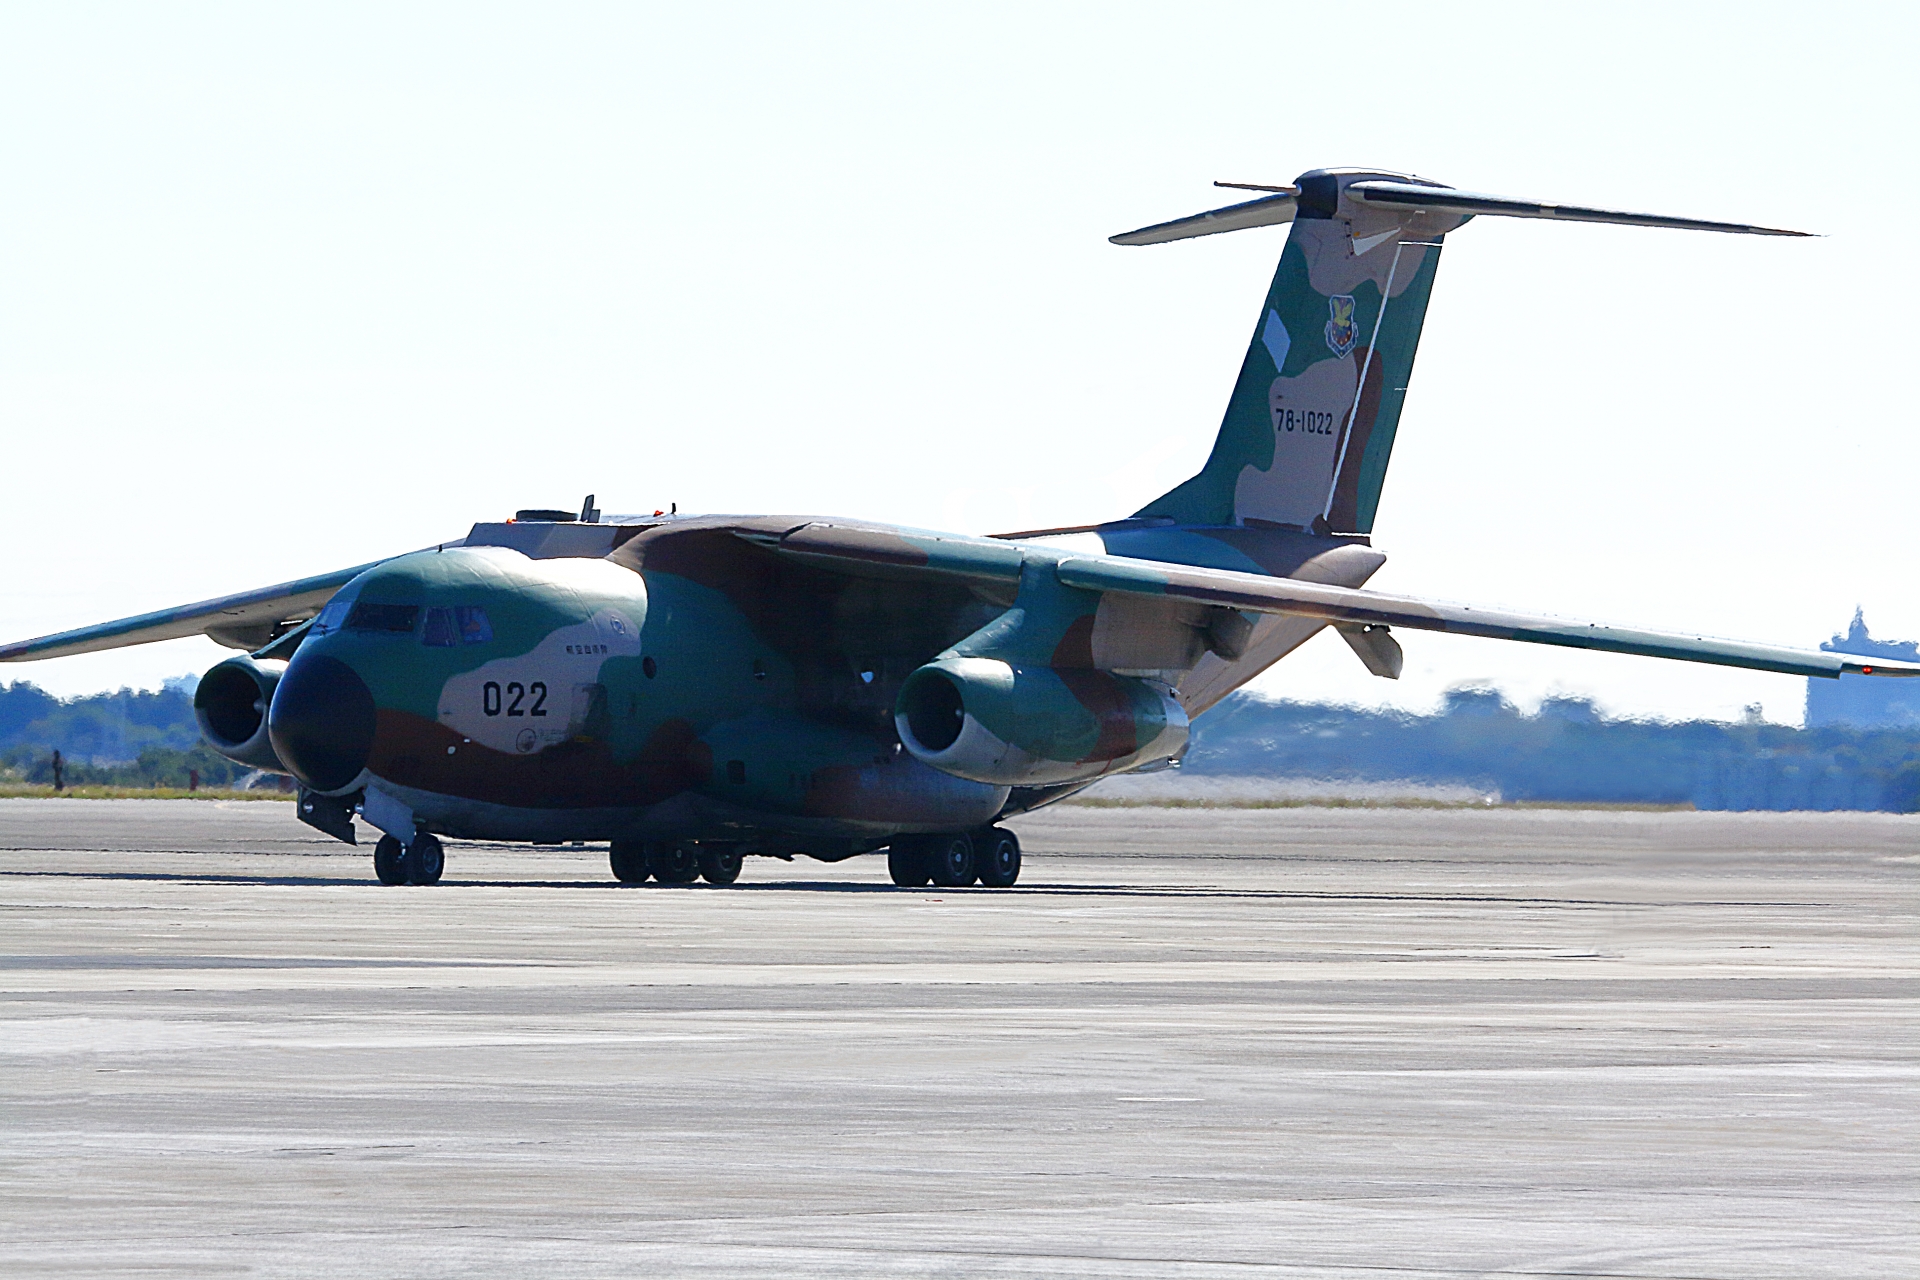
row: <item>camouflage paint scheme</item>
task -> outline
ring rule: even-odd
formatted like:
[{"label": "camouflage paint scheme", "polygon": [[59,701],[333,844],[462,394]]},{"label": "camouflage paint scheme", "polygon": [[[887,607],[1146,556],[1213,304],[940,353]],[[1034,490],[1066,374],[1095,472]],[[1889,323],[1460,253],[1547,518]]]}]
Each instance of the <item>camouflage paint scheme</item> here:
[{"label": "camouflage paint scheme", "polygon": [[[1761,228],[1536,204],[1462,193],[1395,174],[1320,169],[1271,196],[1114,238],[1141,244],[1291,220],[1292,226],[1211,455],[1201,473],[1121,521],[992,537],[956,536],[848,520],[774,516],[541,519],[475,525],[466,538],[368,566],[3,647],[0,660],[28,660],[200,632],[254,652],[216,667],[201,684],[202,724],[219,750],[301,775],[304,817],[326,796],[406,839],[416,830],[495,839],[708,842],[748,852],[838,858],[880,847],[905,834],[974,831],[1118,772],[1178,762],[1190,720],[1330,624],[1377,675],[1397,676],[1401,655],[1390,628],[1425,629],[1813,675],[1920,674],[1920,665],[1597,626],[1363,591],[1385,557],[1369,543],[1444,237],[1475,215],[1540,217],[1780,234]],[[479,608],[489,621],[453,643],[428,643],[429,611]],[[347,625],[359,605],[397,607],[411,630]]]},{"label": "camouflage paint scheme", "polygon": [[[895,729],[895,704],[907,678],[936,659],[1010,662],[1020,693],[983,719],[1053,768],[1019,781],[1087,780],[1135,764],[1157,743],[1170,755],[1184,742],[1185,713],[1174,702],[1170,740],[1165,698],[1141,680],[1095,666],[1095,631],[1103,594],[1061,585],[1049,568],[1007,542],[910,533],[880,526],[773,518],[690,518],[600,527],[612,550],[602,558],[536,558],[486,542],[526,527],[478,526],[461,547],[400,557],[361,574],[339,594],[339,611],[363,602],[434,608],[483,606],[494,636],[485,644],[426,649],[415,632],[371,634],[323,624],[307,630],[292,664],[331,659],[347,664],[372,690],[378,725],[365,773],[335,792],[380,786],[405,803],[423,826],[448,834],[538,838],[738,839],[770,852],[840,853],[881,844],[898,832],[978,828],[1008,811],[1013,781],[981,781],[933,768],[905,749]],[[486,687],[543,686],[544,702],[513,707],[486,694]]]},{"label": "camouflage paint scheme", "polygon": [[1295,219],[1210,459],[1200,474],[1140,510],[1140,516],[1166,516],[1186,525],[1229,525],[1249,517],[1296,527],[1371,532],[1445,235],[1466,221],[1466,216],[1358,206],[1339,200],[1339,181],[1386,175],[1322,172],[1302,176]]}]

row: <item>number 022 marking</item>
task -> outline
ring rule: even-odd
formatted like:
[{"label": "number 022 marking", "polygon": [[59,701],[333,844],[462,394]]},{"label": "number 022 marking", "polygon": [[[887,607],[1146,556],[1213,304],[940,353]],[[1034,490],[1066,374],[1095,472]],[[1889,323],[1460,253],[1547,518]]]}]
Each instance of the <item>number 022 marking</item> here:
[{"label": "number 022 marking", "polygon": [[[503,689],[500,683],[489,681],[482,685],[482,711],[487,716],[523,717],[528,716],[543,717],[547,715],[544,704],[548,696],[548,687],[545,682],[535,681],[528,685],[510,681],[504,687],[504,710],[503,705]],[[530,694],[533,699],[531,707],[523,705]]]}]

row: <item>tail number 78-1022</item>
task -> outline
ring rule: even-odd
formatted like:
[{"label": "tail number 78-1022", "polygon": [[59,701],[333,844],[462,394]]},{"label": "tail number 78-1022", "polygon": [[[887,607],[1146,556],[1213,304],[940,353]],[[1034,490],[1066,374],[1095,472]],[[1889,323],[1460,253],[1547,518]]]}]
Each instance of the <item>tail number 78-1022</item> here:
[{"label": "tail number 78-1022", "polygon": [[[511,681],[503,687],[499,682],[489,681],[482,684],[482,711],[488,717],[502,716],[513,717],[529,716],[546,717],[545,703],[548,696],[548,685],[542,681],[534,681],[527,685]],[[525,705],[529,696],[533,699],[531,705]]]}]

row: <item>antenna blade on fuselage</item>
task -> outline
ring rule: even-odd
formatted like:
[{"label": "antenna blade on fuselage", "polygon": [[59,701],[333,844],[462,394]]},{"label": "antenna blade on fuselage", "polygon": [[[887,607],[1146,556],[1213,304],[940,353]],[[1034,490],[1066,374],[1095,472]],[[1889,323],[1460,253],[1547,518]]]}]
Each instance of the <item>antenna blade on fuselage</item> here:
[{"label": "antenna blade on fuselage", "polygon": [[1155,244],[1255,227],[1288,223],[1293,220],[1298,199],[1297,194],[1290,192],[1245,202],[1112,236],[1111,243],[1130,246]]},{"label": "antenna blade on fuselage", "polygon": [[1415,183],[1369,180],[1348,185],[1345,194],[1366,204],[1444,211],[1490,216],[1504,216],[1762,235],[1804,237],[1812,233],[1745,224],[1686,218],[1568,205],[1555,205]]}]

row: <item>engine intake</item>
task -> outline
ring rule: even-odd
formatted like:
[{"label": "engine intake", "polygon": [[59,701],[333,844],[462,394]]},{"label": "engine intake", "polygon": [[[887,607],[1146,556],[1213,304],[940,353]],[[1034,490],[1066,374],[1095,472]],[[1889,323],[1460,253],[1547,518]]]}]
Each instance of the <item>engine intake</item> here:
[{"label": "engine intake", "polygon": [[1187,740],[1188,716],[1166,687],[1154,681],[1094,670],[1019,666],[993,658],[946,658],[919,668],[904,682],[895,707],[895,726],[907,751],[926,764],[959,777],[1003,786],[1042,785],[1085,780],[1176,755]]},{"label": "engine intake", "polygon": [[243,655],[227,659],[207,672],[201,679],[194,696],[195,715],[204,739],[220,754],[239,763],[272,772],[288,773],[286,766],[279,760],[267,736],[267,713],[275,690],[287,663],[273,659],[259,660]]}]

